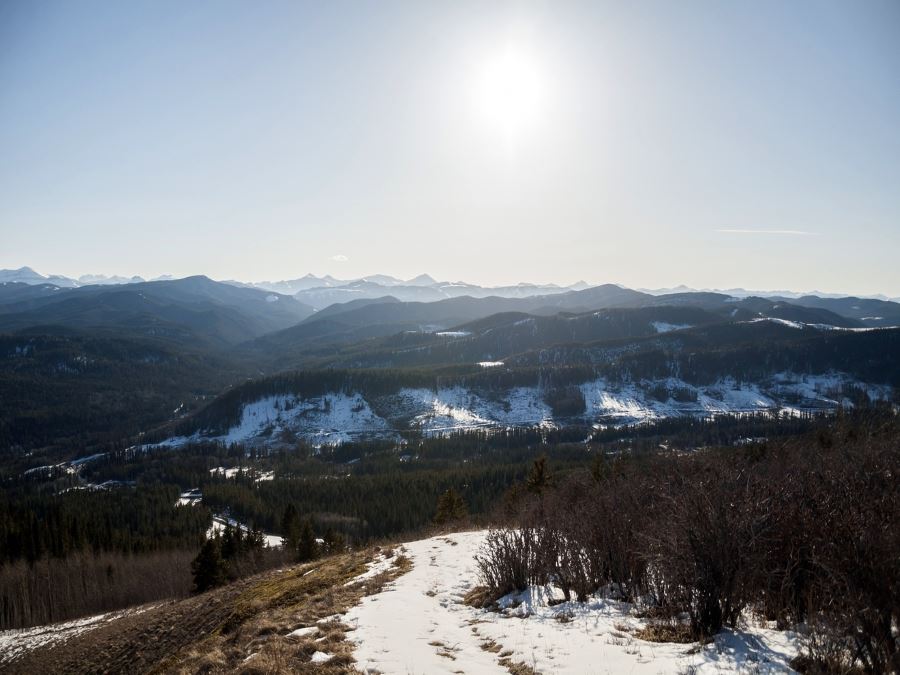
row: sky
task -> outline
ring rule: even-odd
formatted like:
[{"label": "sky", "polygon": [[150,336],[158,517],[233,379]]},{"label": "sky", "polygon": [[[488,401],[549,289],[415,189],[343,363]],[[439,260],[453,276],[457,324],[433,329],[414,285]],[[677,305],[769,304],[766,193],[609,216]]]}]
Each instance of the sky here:
[{"label": "sky", "polygon": [[351,278],[380,272],[406,278],[425,272],[437,278],[488,284],[585,281],[643,287],[753,288],[900,295],[900,3],[893,0],[788,2],[350,2],[304,2],[8,0],[0,4],[0,267],[31,266],[46,274],[191,275],[251,281],[289,279],[312,273]]}]

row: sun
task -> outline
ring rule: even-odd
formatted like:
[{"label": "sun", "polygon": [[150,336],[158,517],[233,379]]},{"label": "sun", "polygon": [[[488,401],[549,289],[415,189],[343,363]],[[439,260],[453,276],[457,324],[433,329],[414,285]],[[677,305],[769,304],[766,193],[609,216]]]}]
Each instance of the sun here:
[{"label": "sun", "polygon": [[510,44],[486,59],[479,69],[474,90],[474,104],[479,115],[490,128],[513,140],[533,129],[540,120],[544,101],[544,79],[541,66],[535,56],[524,49]]}]

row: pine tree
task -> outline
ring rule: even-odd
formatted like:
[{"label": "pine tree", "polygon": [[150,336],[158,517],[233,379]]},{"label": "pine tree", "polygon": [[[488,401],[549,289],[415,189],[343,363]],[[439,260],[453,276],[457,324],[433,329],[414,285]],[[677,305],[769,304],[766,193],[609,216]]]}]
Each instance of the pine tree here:
[{"label": "pine tree", "polygon": [[467,506],[464,499],[452,488],[448,488],[438,499],[436,513],[433,520],[435,525],[443,525],[464,519],[467,515]]},{"label": "pine tree", "polygon": [[233,526],[229,523],[224,529],[221,539],[220,551],[222,559],[226,561],[236,559],[240,556],[243,546],[243,537],[241,528]]},{"label": "pine tree", "polygon": [[282,519],[281,528],[285,549],[296,552],[298,550],[301,528],[301,523],[298,511],[293,503],[289,503],[285,509]]},{"label": "pine tree", "polygon": [[333,554],[342,552],[346,550],[346,542],[344,536],[332,528],[328,528],[323,536],[324,542],[323,546],[324,550],[327,554]]},{"label": "pine tree", "polygon": [[198,555],[191,564],[194,581],[194,590],[199,593],[224,584],[226,580],[226,565],[221,554],[221,540],[217,533],[215,536],[205,541]]},{"label": "pine tree", "polygon": [[550,475],[546,465],[546,455],[535,460],[532,467],[526,482],[527,489],[531,492],[539,495],[543,493],[546,488],[550,486]]},{"label": "pine tree", "polygon": [[307,518],[303,523],[300,533],[299,541],[297,549],[297,560],[300,562],[306,562],[315,559],[318,554],[318,547],[310,519]]}]

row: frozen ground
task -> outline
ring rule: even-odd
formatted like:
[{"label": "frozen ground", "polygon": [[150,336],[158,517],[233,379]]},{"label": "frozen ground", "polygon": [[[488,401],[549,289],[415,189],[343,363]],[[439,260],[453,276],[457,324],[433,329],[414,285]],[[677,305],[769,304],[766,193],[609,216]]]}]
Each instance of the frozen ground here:
[{"label": "frozen ground", "polygon": [[61,644],[78,635],[97,629],[123,617],[142,613],[156,605],[146,605],[125,610],[101,614],[61,623],[45,625],[23,630],[0,631],[0,667],[15,660],[36,649]]},{"label": "frozen ground", "polygon": [[629,605],[597,598],[583,605],[576,603],[547,604],[554,594],[554,589],[535,588],[524,594],[503,599],[504,612],[474,609],[460,603],[465,593],[478,583],[473,559],[486,535],[483,531],[442,536],[406,544],[403,553],[412,560],[413,569],[385,587],[381,593],[366,597],[342,619],[357,629],[351,633],[358,667],[364,672],[423,674],[440,673],[509,673],[499,660],[507,656],[512,663],[522,662],[540,672],[578,675],[625,673],[711,673],[734,672],[759,673],[790,672],[788,664],[798,651],[796,634],[756,627],[720,633],[714,642],[697,650],[696,645],[645,642],[630,634],[642,622],[631,614]]},{"label": "frozen ground", "polygon": [[[819,411],[853,405],[846,391],[852,387],[862,390],[872,399],[890,399],[890,387],[863,384],[842,373],[815,374],[778,373],[763,382],[741,382],[728,378],[699,387],[675,378],[616,383],[601,379],[580,384],[587,410],[580,419],[555,419],[540,387],[515,387],[504,391],[486,392],[457,387],[407,388],[368,400],[358,393],[337,393],[306,399],[291,395],[269,396],[243,406],[240,422],[223,435],[207,438],[229,444],[234,442],[273,447],[301,438],[315,446],[334,445],[362,438],[401,441],[400,432],[411,428],[431,436],[476,429],[503,429],[509,427],[553,427],[574,422],[604,426],[636,423],[674,416],[708,417],[719,414],[794,414],[805,411]],[[199,434],[166,440],[167,445],[178,445],[201,438]]]}]

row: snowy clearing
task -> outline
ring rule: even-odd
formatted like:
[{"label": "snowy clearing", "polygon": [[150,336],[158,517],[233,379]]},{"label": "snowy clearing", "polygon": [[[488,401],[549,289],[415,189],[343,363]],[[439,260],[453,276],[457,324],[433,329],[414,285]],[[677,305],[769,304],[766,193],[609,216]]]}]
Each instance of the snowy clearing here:
[{"label": "snowy clearing", "polygon": [[502,599],[503,612],[475,609],[462,604],[462,597],[478,583],[474,559],[487,534],[483,531],[440,536],[403,545],[414,566],[411,571],[387,585],[381,593],[366,597],[342,619],[356,630],[351,633],[358,667],[365,673],[509,673],[499,661],[502,656],[523,663],[542,673],[586,674],[597,673],[656,673],[791,672],[788,663],[798,652],[797,634],[756,627],[720,633],[713,642],[698,649],[696,645],[646,642],[630,634],[643,623],[632,615],[629,604],[604,599],[549,605],[555,589],[533,588],[527,593]]}]

